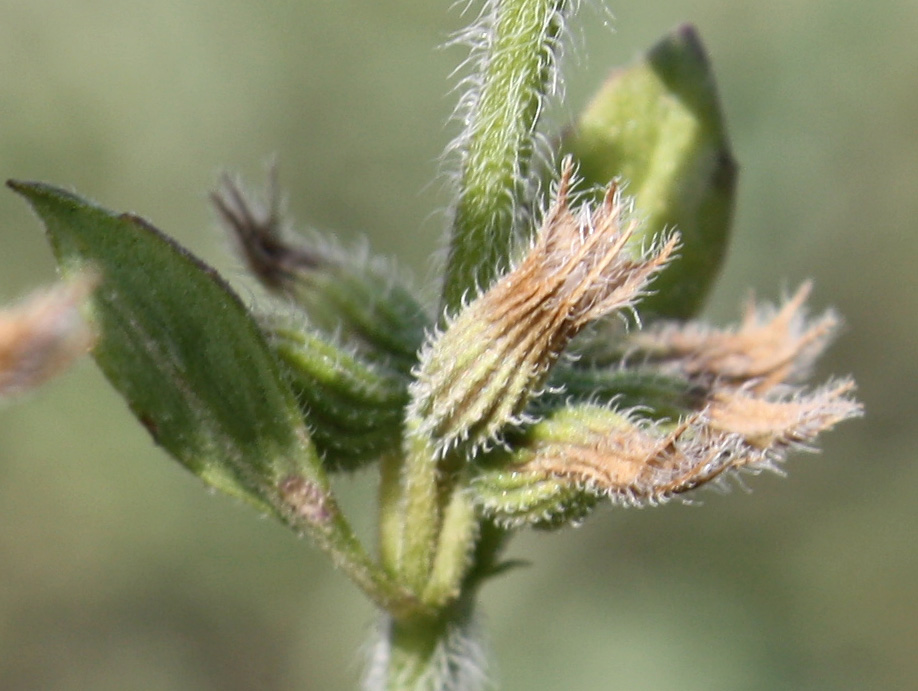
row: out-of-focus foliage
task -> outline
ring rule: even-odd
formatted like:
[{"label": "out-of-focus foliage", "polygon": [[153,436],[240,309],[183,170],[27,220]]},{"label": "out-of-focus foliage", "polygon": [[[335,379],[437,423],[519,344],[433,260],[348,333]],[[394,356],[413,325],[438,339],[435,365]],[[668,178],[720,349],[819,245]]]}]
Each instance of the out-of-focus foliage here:
[{"label": "out-of-focus foliage", "polygon": [[[918,9],[913,3],[699,2],[611,3],[616,34],[607,31],[602,14],[584,10],[585,44],[566,65],[568,105],[555,113],[558,122],[579,109],[613,65],[625,63],[670,27],[689,19],[698,26],[710,51],[741,176],[732,247],[706,313],[720,323],[735,317],[746,284],[773,301],[808,277],[816,278],[812,306],[836,305],[849,326],[821,364],[822,372],[852,372],[869,415],[828,435],[820,457],[793,456],[787,481],[761,477],[752,494],[706,495],[704,511],[675,504],[650,512],[598,512],[573,536],[522,536],[509,554],[540,565],[483,590],[505,688],[635,688],[728,689],[906,688],[918,675],[911,634],[918,611],[918,511],[911,495],[917,481],[914,385],[918,301],[911,273],[916,253],[918,93],[903,75],[918,64],[913,35]],[[445,78],[462,52],[433,50],[461,21],[442,4],[410,0],[335,3],[267,2],[64,3],[0,4],[0,175],[70,185],[108,205],[140,212],[221,269],[232,268],[205,197],[222,168],[234,169],[255,180],[269,154],[281,151],[280,167],[295,219],[353,237],[366,230],[375,249],[396,252],[420,274],[440,238],[444,220],[428,210],[446,200],[432,180],[449,110]],[[317,554],[225,497],[203,498],[197,480],[164,459],[96,370],[85,360],[76,370],[0,413],[0,688],[122,689],[125,683],[151,690],[353,688],[359,667],[351,658],[372,612]],[[32,217],[14,194],[0,195],[0,295],[6,303],[53,278],[51,257]],[[343,480],[342,492],[357,506],[374,490],[357,478]]]}]

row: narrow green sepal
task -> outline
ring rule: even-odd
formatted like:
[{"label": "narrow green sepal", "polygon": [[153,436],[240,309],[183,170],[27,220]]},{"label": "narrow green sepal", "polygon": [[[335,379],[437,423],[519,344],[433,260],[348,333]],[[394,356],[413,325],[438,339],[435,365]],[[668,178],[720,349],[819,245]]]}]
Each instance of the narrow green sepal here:
[{"label": "narrow green sepal", "polygon": [[635,244],[648,243],[654,234],[665,228],[676,228],[682,237],[679,255],[656,280],[653,295],[647,297],[640,306],[641,317],[689,318],[700,309],[725,254],[734,203],[737,169],[728,142],[714,78],[704,49],[694,28],[686,24],[664,38],[641,59],[630,67],[614,71],[562,142],[562,149],[576,158],[585,185],[600,188],[616,177],[623,179],[628,194],[634,197],[637,214],[646,219],[643,232],[631,239]]},{"label": "narrow green sepal", "polygon": [[10,181],[8,185],[27,200],[41,219],[65,277],[88,266],[99,275],[99,285],[91,297],[89,309],[98,337],[93,354],[100,367],[157,443],[208,484],[252,503],[264,511],[281,512],[280,487],[286,477],[303,477],[324,486],[320,468],[294,399],[259,329],[239,299],[212,269],[140,218],[113,213],[62,190],[43,184]]},{"label": "narrow green sepal", "polygon": [[402,414],[408,399],[407,379],[399,374],[369,364],[325,339],[304,325],[280,318],[273,318],[263,322],[271,346],[287,373],[289,382],[298,398],[303,414],[325,467],[331,470],[352,470],[387,453],[397,450],[401,442]]},{"label": "narrow green sepal", "polygon": [[620,367],[597,369],[576,367],[567,364],[555,368],[549,381],[548,393],[535,402],[540,409],[557,407],[564,402],[573,403],[590,402],[602,405],[612,405],[621,410],[639,409],[642,417],[652,420],[676,420],[704,407],[709,390],[686,377],[664,373],[650,366]]}]

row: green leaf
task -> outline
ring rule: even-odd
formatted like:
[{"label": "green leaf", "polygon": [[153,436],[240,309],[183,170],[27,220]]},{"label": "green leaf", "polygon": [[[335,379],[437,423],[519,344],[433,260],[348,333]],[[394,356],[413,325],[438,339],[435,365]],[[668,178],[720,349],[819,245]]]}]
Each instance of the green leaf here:
[{"label": "green leaf", "polygon": [[205,482],[229,494],[246,499],[263,510],[283,506],[284,482],[296,476],[324,487],[324,480],[293,396],[282,377],[261,333],[239,299],[212,269],[138,217],[114,214],[67,192],[41,183],[9,182],[9,186],[27,199],[44,223],[62,272],[69,276],[89,265],[101,278],[89,305],[99,336],[93,353],[100,367],[156,442]]},{"label": "green leaf", "polygon": [[626,193],[634,197],[637,214],[646,221],[643,233],[634,235],[633,242],[647,244],[653,235],[672,226],[680,232],[682,244],[678,256],[654,282],[654,294],[641,301],[641,316],[688,318],[699,310],[724,257],[733,210],[737,170],[728,142],[713,75],[703,47],[693,27],[684,25],[660,41],[644,58],[628,68],[613,73],[563,141],[563,149],[580,163],[580,174],[587,185],[602,188],[618,176],[626,183]]}]

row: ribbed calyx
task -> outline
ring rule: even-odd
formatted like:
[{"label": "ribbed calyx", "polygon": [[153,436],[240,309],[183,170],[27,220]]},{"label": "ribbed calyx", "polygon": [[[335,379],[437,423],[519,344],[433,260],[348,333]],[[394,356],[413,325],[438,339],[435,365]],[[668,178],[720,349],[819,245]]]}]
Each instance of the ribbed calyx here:
[{"label": "ribbed calyx", "polygon": [[262,320],[262,328],[267,332],[269,344],[281,364],[310,429],[311,437],[327,470],[354,470],[398,449],[401,443],[402,417],[408,398],[408,379],[399,373],[372,363],[330,341],[324,339],[295,315],[276,315]]},{"label": "ribbed calyx", "polygon": [[615,312],[632,308],[654,274],[664,266],[679,242],[675,234],[642,254],[627,247],[637,223],[628,217],[628,204],[613,183],[599,205],[571,208],[572,162],[566,159],[555,199],[542,223],[534,244],[520,262],[488,290],[464,308],[447,327],[428,342],[422,353],[417,377],[412,386],[413,401],[409,419],[416,420],[422,433],[431,438],[439,454],[465,442],[472,449],[488,443],[507,427],[524,421],[523,410],[542,385],[549,371],[570,341],[590,322]]}]

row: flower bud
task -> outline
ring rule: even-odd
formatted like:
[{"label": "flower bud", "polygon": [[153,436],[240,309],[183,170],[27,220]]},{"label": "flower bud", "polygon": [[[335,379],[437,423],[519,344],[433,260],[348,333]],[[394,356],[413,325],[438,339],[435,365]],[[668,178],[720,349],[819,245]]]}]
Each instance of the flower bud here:
[{"label": "flower bud", "polygon": [[527,526],[548,529],[579,522],[585,518],[597,502],[597,498],[565,478],[556,478],[539,471],[516,470],[508,469],[483,472],[474,479],[470,486],[477,507],[481,513],[505,529]]},{"label": "flower bud", "polygon": [[88,351],[94,340],[93,331],[80,314],[80,309],[99,280],[93,274],[84,272],[68,283],[34,294],[18,306],[0,311],[0,399],[31,390],[67,367],[78,357]]},{"label": "flower bud", "polygon": [[811,284],[806,282],[782,306],[758,305],[750,299],[741,323],[734,328],[715,329],[701,323],[659,323],[629,338],[629,347],[663,370],[677,373],[696,379],[715,379],[722,383],[751,387],[762,393],[782,383],[793,383],[806,379],[813,363],[831,341],[837,329],[839,319],[830,311],[814,319],[808,319],[803,305],[811,290]]},{"label": "flower bud", "polygon": [[394,268],[381,259],[368,257],[366,251],[346,251],[329,240],[317,239],[310,244],[302,238],[288,237],[284,227],[273,174],[270,183],[270,204],[264,211],[248,200],[236,184],[225,178],[221,192],[212,194],[213,202],[249,269],[267,289],[290,299],[307,313],[312,323],[326,332],[338,336],[373,360],[381,361],[407,373],[416,362],[417,353],[423,342],[424,333],[431,320],[410,289],[401,283]]},{"label": "flower bud", "polygon": [[676,422],[655,422],[598,405],[580,403],[555,410],[514,440],[513,450],[496,453],[485,462],[472,485],[476,502],[484,514],[511,525],[536,522],[533,516],[559,516],[561,521],[584,505],[582,495],[606,497],[625,505],[656,504],[722,478],[728,472],[774,469],[790,449],[808,445],[820,433],[842,421],[862,414],[861,406],[848,396],[854,384],[847,380],[809,395],[798,394],[785,400],[768,400],[749,392],[716,389],[703,409]]}]

